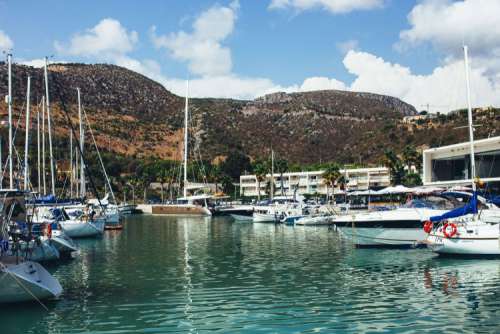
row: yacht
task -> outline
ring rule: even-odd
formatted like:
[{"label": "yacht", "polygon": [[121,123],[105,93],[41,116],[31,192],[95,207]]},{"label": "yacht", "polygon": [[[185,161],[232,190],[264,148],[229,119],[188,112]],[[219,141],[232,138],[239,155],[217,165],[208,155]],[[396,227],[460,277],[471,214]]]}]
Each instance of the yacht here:
[{"label": "yacht", "polygon": [[372,247],[376,246],[395,247],[412,247],[418,245],[426,238],[426,234],[422,228],[424,222],[432,216],[443,214],[449,210],[457,207],[459,202],[451,198],[436,196],[428,196],[424,199],[414,199],[402,207],[390,210],[384,210],[361,213],[351,215],[349,214],[334,217],[332,222],[341,235],[352,242],[357,246],[368,246]]}]

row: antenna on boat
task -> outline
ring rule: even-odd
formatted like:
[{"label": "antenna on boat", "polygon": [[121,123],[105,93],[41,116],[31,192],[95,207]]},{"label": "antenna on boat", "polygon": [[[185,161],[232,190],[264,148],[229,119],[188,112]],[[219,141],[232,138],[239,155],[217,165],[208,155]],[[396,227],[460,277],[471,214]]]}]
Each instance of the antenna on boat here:
[{"label": "antenna on boat", "polygon": [[189,98],[189,80],[187,80],[186,83],[186,88],[185,107],[184,138],[184,161],[183,165],[184,169],[183,171],[184,175],[184,184],[183,195],[185,199],[187,196],[187,170],[188,148],[188,120]]}]

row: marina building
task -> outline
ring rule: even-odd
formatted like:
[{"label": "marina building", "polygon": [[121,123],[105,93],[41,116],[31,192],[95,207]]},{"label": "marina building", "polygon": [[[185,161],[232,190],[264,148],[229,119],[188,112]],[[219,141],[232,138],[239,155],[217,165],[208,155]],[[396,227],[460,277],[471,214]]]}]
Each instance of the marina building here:
[{"label": "marina building", "polygon": [[[292,196],[297,188],[297,194],[317,194],[326,195],[327,191],[327,186],[322,176],[325,171],[306,171],[302,172],[288,172],[283,174],[283,183],[279,174],[274,174],[274,185],[275,195],[282,194],[281,185],[283,185],[283,193],[288,196]],[[347,190],[366,190],[370,188],[380,188],[390,186],[390,174],[388,168],[384,167],[376,167],[374,168],[343,169],[339,171],[350,181],[347,185]],[[258,183],[255,175],[244,175],[240,176],[240,196],[257,196],[259,190],[263,197],[266,193],[266,186],[271,178],[271,174],[267,174],[266,179],[260,183],[260,190],[258,187]],[[335,192],[339,192],[339,188],[336,188]],[[328,191],[332,194],[332,188]]]},{"label": "marina building", "polygon": [[[470,142],[464,142],[458,144],[428,149],[423,151],[423,185],[444,186],[449,186],[467,184],[471,183]],[[474,141],[475,158],[476,162],[476,172],[482,181],[486,182],[493,188],[497,188],[500,184],[500,136],[479,140]]]}]

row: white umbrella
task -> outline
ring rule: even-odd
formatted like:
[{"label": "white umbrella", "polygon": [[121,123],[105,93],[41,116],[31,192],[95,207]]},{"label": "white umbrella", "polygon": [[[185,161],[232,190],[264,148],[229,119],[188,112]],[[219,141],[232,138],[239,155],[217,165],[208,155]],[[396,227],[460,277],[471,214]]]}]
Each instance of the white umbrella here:
[{"label": "white umbrella", "polygon": [[418,188],[414,188],[414,193],[418,195],[423,195],[435,193],[444,191],[444,188],[436,187],[416,187]]},{"label": "white umbrella", "polygon": [[376,193],[381,195],[385,194],[397,194],[408,193],[412,193],[415,191],[411,188],[409,188],[402,185],[399,185],[395,186],[390,186],[381,190]]},{"label": "white umbrella", "polygon": [[357,191],[356,191],[349,193],[348,192],[348,196],[360,196],[373,195],[377,195],[378,193],[378,191],[373,190],[369,189],[371,190]]}]

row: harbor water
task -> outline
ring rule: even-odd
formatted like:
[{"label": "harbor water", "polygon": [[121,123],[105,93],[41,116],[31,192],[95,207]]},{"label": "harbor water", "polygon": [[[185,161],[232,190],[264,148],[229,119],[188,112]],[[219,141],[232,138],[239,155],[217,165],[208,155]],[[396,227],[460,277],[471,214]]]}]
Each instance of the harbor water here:
[{"label": "harbor water", "polygon": [[237,223],[228,218],[178,218],[142,215],[127,218],[124,230],[108,232],[100,239],[78,241],[81,251],[71,260],[49,269],[64,287],[64,293],[58,300],[45,302],[48,312],[36,303],[0,306],[0,333],[92,333],[96,334],[147,333],[202,333],[206,332],[235,333],[363,333],[438,332],[461,333],[497,332],[500,327],[500,260],[464,260],[440,258],[426,249],[397,250],[379,249],[357,249],[342,240],[336,232],[327,228],[276,226],[272,224]]}]

